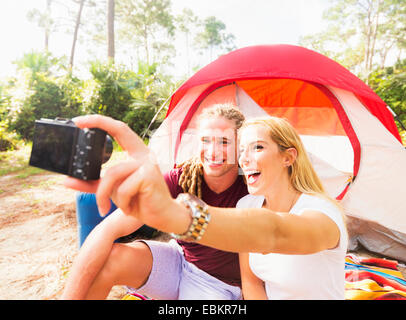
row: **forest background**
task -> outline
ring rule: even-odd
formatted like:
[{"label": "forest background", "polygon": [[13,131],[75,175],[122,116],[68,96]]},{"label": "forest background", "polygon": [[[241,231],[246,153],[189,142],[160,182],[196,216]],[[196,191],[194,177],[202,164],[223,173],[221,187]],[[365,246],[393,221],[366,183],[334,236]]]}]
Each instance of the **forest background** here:
[{"label": "forest background", "polygon": [[[14,149],[32,139],[35,118],[69,118],[83,114],[95,113],[107,115],[123,121],[139,134],[148,137],[161,123],[165,115],[169,98],[179,85],[201,67],[223,54],[238,48],[236,36],[227,30],[227,25],[216,16],[204,17],[193,11],[193,1],[189,1],[190,7],[174,13],[171,0],[42,0],[37,3],[43,5],[28,11],[27,18],[35,28],[40,28],[43,33],[43,50],[23,53],[13,61],[17,71],[11,76],[0,78],[0,151]],[[406,0],[334,0],[325,5],[323,14],[324,28],[315,33],[301,36],[297,44],[318,51],[343,65],[368,84],[394,111],[401,135],[405,139],[403,124],[406,120]],[[50,45],[62,31],[71,40],[70,51],[58,56],[51,51]],[[86,47],[90,57],[85,63],[75,64],[77,46]],[[183,74],[179,74],[176,61],[182,55]],[[271,1],[275,6],[279,1]],[[103,56],[95,54],[103,51]],[[155,122],[150,125],[155,115]]]}]

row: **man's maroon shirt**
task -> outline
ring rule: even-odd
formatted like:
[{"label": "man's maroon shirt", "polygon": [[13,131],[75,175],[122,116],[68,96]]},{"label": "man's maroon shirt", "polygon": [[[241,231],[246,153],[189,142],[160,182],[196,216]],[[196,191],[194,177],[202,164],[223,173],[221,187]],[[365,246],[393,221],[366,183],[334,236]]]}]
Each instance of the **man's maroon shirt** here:
[{"label": "man's maroon shirt", "polygon": [[[192,243],[178,240],[179,245],[183,248],[185,259],[189,262],[194,264],[202,270],[226,283],[237,286],[241,286],[241,281],[238,254],[219,250],[196,243]],[[202,200],[210,206],[219,207],[235,207],[239,199],[249,193],[241,175],[238,175],[236,181],[226,190],[218,194],[211,190],[207,185],[203,178],[202,185]],[[179,179],[182,172],[182,168],[178,168],[167,172],[164,177],[173,198],[176,198],[178,194],[184,192],[178,184]],[[224,232],[227,232],[227,226],[224,226]]]}]

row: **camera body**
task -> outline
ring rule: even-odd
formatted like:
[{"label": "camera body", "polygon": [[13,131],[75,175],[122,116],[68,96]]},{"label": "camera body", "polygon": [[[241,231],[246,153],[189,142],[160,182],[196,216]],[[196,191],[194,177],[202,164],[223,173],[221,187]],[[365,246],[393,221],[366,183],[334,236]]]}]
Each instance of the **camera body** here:
[{"label": "camera body", "polygon": [[85,129],[79,129],[70,119],[42,119],[35,121],[34,136],[29,165],[51,171],[71,176],[83,180],[96,180],[100,178],[101,165],[109,159],[113,148],[111,138],[102,130],[97,128]]}]

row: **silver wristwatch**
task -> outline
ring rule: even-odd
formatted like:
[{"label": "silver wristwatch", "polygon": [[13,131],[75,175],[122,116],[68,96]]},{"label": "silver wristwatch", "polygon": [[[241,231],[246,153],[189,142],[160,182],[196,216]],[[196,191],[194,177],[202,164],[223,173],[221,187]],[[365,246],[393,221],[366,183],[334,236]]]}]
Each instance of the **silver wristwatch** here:
[{"label": "silver wristwatch", "polygon": [[195,242],[200,240],[205,232],[205,231],[210,220],[210,215],[208,211],[208,207],[206,203],[197,197],[191,194],[187,193],[182,193],[175,199],[185,205],[188,208],[192,218],[192,221],[188,229],[185,233],[181,234],[177,234],[171,233],[172,236],[177,239],[182,240]]}]

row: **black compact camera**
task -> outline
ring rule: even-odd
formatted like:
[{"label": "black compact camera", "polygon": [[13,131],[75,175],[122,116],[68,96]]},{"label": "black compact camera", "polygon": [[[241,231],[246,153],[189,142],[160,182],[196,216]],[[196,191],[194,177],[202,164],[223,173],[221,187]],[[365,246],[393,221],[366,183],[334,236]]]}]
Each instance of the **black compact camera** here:
[{"label": "black compact camera", "polygon": [[57,119],[53,120],[45,119],[35,120],[34,136],[29,165],[51,171],[68,175],[83,180],[96,180],[100,178],[101,165],[106,162],[110,158],[113,148],[112,141],[105,131],[97,128],[85,129],[80,129],[70,119]]}]

